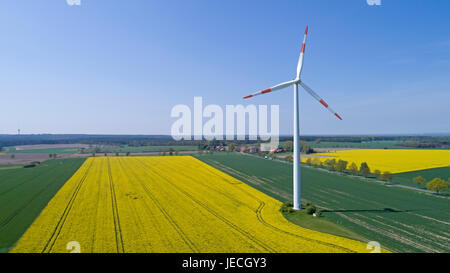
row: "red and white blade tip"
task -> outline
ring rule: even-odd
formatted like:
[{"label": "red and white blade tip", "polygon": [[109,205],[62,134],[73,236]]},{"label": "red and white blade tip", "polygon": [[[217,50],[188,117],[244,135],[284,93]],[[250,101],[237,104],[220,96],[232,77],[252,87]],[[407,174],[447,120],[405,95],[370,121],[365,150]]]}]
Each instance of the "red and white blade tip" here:
[{"label": "red and white blade tip", "polygon": [[273,89],[269,88],[264,90],[263,90],[254,94],[251,94],[247,96],[243,97],[243,99],[251,98],[252,97],[258,95],[265,94],[273,91],[271,90]]},{"label": "red and white blade tip", "polygon": [[307,35],[308,31],[308,26],[306,26],[305,35]]},{"label": "red and white blade tip", "polygon": [[326,108],[330,111],[338,118],[341,120],[343,119],[335,112],[334,113],[334,109],[333,111],[326,102],[322,99],[320,99],[319,102]]}]

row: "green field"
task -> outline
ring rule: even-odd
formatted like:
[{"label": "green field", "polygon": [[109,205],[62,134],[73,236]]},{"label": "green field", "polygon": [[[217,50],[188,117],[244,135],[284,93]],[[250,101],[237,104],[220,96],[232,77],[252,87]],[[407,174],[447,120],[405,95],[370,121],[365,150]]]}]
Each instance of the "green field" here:
[{"label": "green field", "polygon": [[[135,147],[131,146],[121,146],[119,147],[109,147],[101,148],[99,153],[105,153],[103,152],[112,153],[124,153],[128,152],[133,153],[159,152],[165,151],[168,152],[171,148],[175,151],[195,151],[197,150],[197,146],[139,146]],[[93,148],[92,148],[84,150],[89,153],[95,152]]]},{"label": "green field", "polygon": [[343,225],[337,224],[325,217],[315,217],[306,213],[306,210],[299,210],[301,211],[289,212],[282,212],[283,216],[290,221],[302,227],[326,233],[331,234],[356,240],[368,242],[367,238],[365,238],[358,234],[344,227]]},{"label": "green field", "polygon": [[[378,241],[382,247],[398,252],[450,252],[450,235],[449,231],[450,221],[449,199],[400,188],[391,187],[350,177],[329,173],[312,168],[302,167],[301,171],[302,183],[302,202],[311,202],[322,208],[324,217],[344,226],[369,240]],[[201,160],[219,169],[281,201],[292,201],[292,164],[267,160],[257,157],[235,154],[217,154],[211,155],[202,155],[196,156]]]},{"label": "green field", "polygon": [[80,152],[80,148],[73,147],[69,148],[51,148],[37,149],[21,150],[17,150],[13,147],[9,147],[8,149],[8,153],[11,154],[73,154],[78,153]]},{"label": "green field", "polygon": [[38,166],[33,168],[25,168],[4,170],[0,170],[0,252],[7,252],[22,235],[40,213],[54,195],[83,163],[85,158],[74,158],[72,159],[57,159],[45,161]]},{"label": "green field", "polygon": [[[428,181],[429,181],[435,178],[440,178],[446,181],[450,178],[450,167],[445,167],[441,168],[436,168],[417,171],[412,172],[408,172],[395,174],[391,183],[395,183],[419,188],[426,189],[426,184],[419,186],[411,180],[415,177],[420,176],[424,177]],[[443,193],[450,194],[450,188]]]},{"label": "green field", "polygon": [[[135,153],[160,152],[166,151],[167,153],[171,149],[174,151],[196,151],[198,146],[139,146],[135,147],[131,146],[118,146],[114,147],[101,147],[97,153],[128,153],[126,152]],[[80,153],[81,149],[76,147],[56,148],[35,149],[23,150],[17,150],[13,147],[8,147],[8,154],[71,154]],[[83,153],[93,153],[95,150],[95,148],[86,148]]]},{"label": "green field", "polygon": [[396,149],[405,148],[400,146],[395,145],[399,142],[395,141],[382,141],[360,142],[328,142],[324,141],[319,143],[313,142],[308,142],[309,145],[313,148],[350,148],[373,149],[382,149],[386,148],[391,149]]}]

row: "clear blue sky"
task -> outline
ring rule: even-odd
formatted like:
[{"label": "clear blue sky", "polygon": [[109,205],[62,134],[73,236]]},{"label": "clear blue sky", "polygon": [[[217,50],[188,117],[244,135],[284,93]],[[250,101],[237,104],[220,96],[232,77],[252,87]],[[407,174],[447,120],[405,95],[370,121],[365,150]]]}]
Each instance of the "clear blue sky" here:
[{"label": "clear blue sky", "polygon": [[247,103],[280,105],[281,133],[292,134],[292,90],[289,89],[243,102],[243,96],[294,77],[304,29],[307,23],[310,27],[302,78],[345,119],[340,122],[303,91],[301,95],[301,133],[306,134],[372,134],[450,132],[450,1],[381,0],[382,6],[368,6],[365,0],[293,1],[229,0],[161,1],[81,0],[81,6],[68,6],[65,0],[3,0],[0,9],[0,134],[15,133],[19,127],[25,133],[169,134],[173,120],[169,115],[175,104],[193,105],[193,96],[202,96],[205,104],[232,104]]}]

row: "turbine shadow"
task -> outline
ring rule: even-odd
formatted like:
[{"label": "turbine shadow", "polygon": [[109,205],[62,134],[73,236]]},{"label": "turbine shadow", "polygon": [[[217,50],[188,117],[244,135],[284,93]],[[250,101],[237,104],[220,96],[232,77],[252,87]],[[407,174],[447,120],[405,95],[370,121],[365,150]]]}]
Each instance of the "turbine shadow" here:
[{"label": "turbine shadow", "polygon": [[334,210],[322,210],[323,213],[329,212],[332,213],[340,212],[344,213],[349,212],[365,212],[384,213],[393,213],[408,212],[415,211],[413,210],[397,210],[390,208],[385,208],[383,209],[366,209],[360,210],[356,209],[352,209],[344,210],[346,209]]}]

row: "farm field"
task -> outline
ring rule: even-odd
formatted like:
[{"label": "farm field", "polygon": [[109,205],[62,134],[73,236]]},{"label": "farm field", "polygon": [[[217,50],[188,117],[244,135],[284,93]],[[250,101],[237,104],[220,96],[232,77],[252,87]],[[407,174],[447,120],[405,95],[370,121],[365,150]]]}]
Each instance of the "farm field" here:
[{"label": "farm field", "polygon": [[18,150],[15,148],[11,147],[7,150],[9,154],[73,154],[78,153],[80,152],[80,148],[73,147],[59,148],[53,148],[33,149]]},{"label": "farm field", "polygon": [[279,211],[281,203],[240,181],[190,156],[178,157],[114,157],[88,158],[84,164],[54,197],[11,252],[68,252],[66,246],[70,241],[80,242],[81,252],[367,252],[365,243],[302,228],[287,221]]},{"label": "farm field", "polygon": [[382,141],[360,142],[340,142],[324,141],[317,143],[311,141],[307,143],[313,148],[347,148],[370,149],[386,149],[384,148],[393,149],[401,149],[404,147],[396,145],[400,142],[396,141]]},{"label": "farm field", "polygon": [[[397,173],[414,171],[433,168],[445,167],[450,166],[450,150],[421,150],[399,149],[395,150],[375,149],[362,149],[360,150],[345,150],[326,153],[319,153],[315,155],[327,156],[330,158],[341,159],[349,162],[350,165],[354,161],[358,166],[363,162],[367,162],[371,170],[389,171],[393,173]],[[320,158],[322,162],[328,158],[324,157]],[[300,161],[305,162],[305,157]]]},{"label": "farm field", "polygon": [[[400,173],[396,174],[393,178],[392,183],[402,184],[403,185],[420,188],[422,189],[426,189],[425,184],[420,186],[413,182],[412,180],[414,177],[421,176],[429,181],[435,178],[440,178],[447,182],[450,177],[450,167],[444,167],[440,168],[436,168],[417,171]],[[448,189],[443,193],[450,193],[450,189]]]},{"label": "farm field", "polygon": [[[183,145],[175,146],[140,146],[136,147],[128,146],[111,146],[101,147],[96,152],[95,148],[88,148],[87,145],[84,148],[84,152],[89,154],[94,152],[101,153],[128,153],[126,152],[135,153],[158,152],[167,151],[168,153],[171,148],[174,151],[196,151],[198,146],[181,146]],[[57,147],[57,145],[52,145],[56,147],[45,148],[33,147],[27,148],[27,146],[24,146],[22,148],[18,149],[14,147],[10,147],[6,148],[9,154],[74,154],[81,153],[81,147]],[[34,145],[27,145],[32,146]]]},{"label": "farm field", "polygon": [[[138,147],[129,146],[105,147],[100,149],[100,152],[117,153],[115,152],[122,153],[127,153],[125,152],[135,153],[156,152],[169,151],[169,149],[173,149],[175,151],[195,151],[199,148],[196,146],[185,146],[179,145],[181,146],[136,146]],[[86,152],[92,152],[95,150],[91,148],[92,149],[86,149]]]},{"label": "farm field", "polygon": [[[450,252],[450,235],[449,231],[450,223],[449,198],[434,196],[410,190],[402,189],[369,182],[358,179],[326,172],[311,168],[301,167],[302,185],[302,202],[311,202],[323,209],[324,216],[370,240],[378,241],[384,247],[397,252]],[[292,200],[292,164],[267,160],[258,157],[236,154],[217,154],[211,155],[202,155],[197,158],[219,169],[269,195],[283,202]]]},{"label": "farm field", "polygon": [[55,194],[83,163],[84,159],[80,158],[66,159],[48,160],[33,168],[20,168],[0,170],[0,252],[7,252],[12,245],[19,239]]}]

